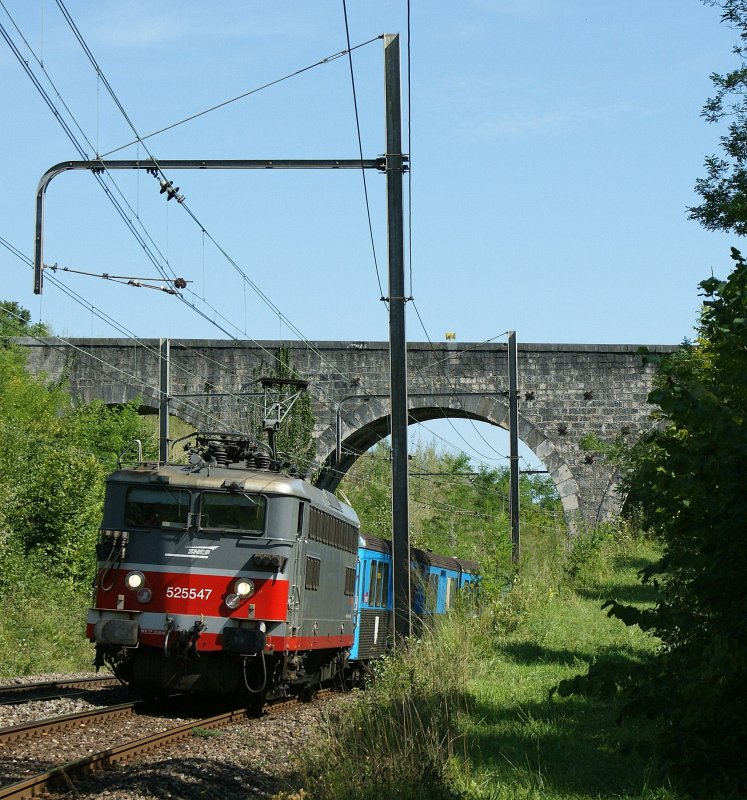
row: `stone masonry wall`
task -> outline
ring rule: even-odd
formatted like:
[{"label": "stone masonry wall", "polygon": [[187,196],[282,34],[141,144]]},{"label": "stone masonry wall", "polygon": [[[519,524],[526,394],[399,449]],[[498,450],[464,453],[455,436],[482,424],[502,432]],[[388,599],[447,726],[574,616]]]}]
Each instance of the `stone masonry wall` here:
[{"label": "stone masonry wall", "polygon": [[[607,441],[620,436],[635,437],[651,425],[646,399],[656,369],[638,354],[638,345],[518,344],[520,438],[546,466],[559,491],[569,522],[579,516],[592,523],[606,518],[618,506],[614,470],[601,459],[580,449],[582,435],[592,433]],[[317,466],[334,463],[336,417],[339,409],[346,457],[337,466],[343,473],[356,456],[387,434],[389,347],[383,342],[285,342],[297,372],[309,382],[316,421]],[[204,430],[245,429],[248,418],[257,412],[258,398],[238,395],[258,391],[257,377],[269,371],[281,343],[274,341],[171,340],[172,412]],[[503,344],[474,344],[452,342],[435,344],[408,344],[410,410],[413,420],[424,421],[442,416],[471,418],[507,428],[507,347]],[[142,405],[156,410],[159,402],[159,344],[157,340],[99,339],[72,339],[67,345],[53,338],[18,340],[27,349],[29,369],[53,379],[66,378],[73,394],[87,401],[97,398],[111,404],[139,398]],[[333,489],[340,475],[327,471],[321,481]],[[667,353],[677,348],[669,346],[648,346],[650,352]],[[210,392],[212,397],[183,397]]]}]

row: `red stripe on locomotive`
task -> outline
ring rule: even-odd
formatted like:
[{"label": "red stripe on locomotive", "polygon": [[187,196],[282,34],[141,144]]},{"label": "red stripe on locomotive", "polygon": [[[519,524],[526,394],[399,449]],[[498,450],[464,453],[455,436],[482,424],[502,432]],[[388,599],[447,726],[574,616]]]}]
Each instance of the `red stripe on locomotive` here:
[{"label": "red stripe on locomotive", "polygon": [[[217,617],[285,622],[287,613],[289,582],[283,579],[271,578],[252,578],[255,588],[254,594],[240,602],[236,610],[226,607],[225,598],[232,593],[237,576],[207,575],[192,572],[181,573],[144,572],[146,586],[153,594],[147,603],[138,602],[136,593],[126,588],[124,582],[127,571],[119,569],[116,573],[107,575],[106,580],[114,583],[111,589],[98,588],[96,594],[96,608],[101,609],[115,609],[140,612],[162,612],[170,614]],[[117,606],[119,597],[123,597],[124,605]]]}]

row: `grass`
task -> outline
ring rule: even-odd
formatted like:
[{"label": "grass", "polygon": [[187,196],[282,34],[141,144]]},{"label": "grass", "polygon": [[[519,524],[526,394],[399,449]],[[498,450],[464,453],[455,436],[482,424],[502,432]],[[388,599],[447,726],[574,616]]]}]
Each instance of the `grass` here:
[{"label": "grass", "polygon": [[90,605],[90,592],[73,589],[62,582],[53,580],[41,575],[33,575],[3,592],[2,603],[3,612],[0,616],[0,678],[6,678],[54,672],[72,672],[92,670],[93,648],[84,635],[87,611]]},{"label": "grass", "polygon": [[468,797],[491,798],[547,797],[568,799],[596,797],[648,797],[651,730],[641,723],[618,725],[619,710],[613,702],[587,697],[558,698],[549,694],[560,681],[585,671],[592,659],[601,656],[639,657],[652,645],[642,634],[606,617],[599,609],[599,598],[587,598],[572,590],[549,592],[544,602],[537,598],[532,603],[523,626],[494,644],[493,652],[477,667],[470,686],[474,698],[467,730],[470,760],[454,782]]},{"label": "grass", "polygon": [[596,532],[596,543],[580,542],[581,554],[568,554],[559,538],[540,532],[526,539],[527,558],[511,591],[478,612],[465,608],[451,614],[422,639],[383,662],[376,683],[345,711],[330,719],[321,743],[305,754],[301,783],[310,798],[365,800],[383,797],[482,800],[586,800],[592,798],[671,800],[681,797],[656,772],[652,722],[627,720],[619,725],[620,710],[613,699],[573,696],[564,699],[550,693],[560,681],[586,671],[587,665],[600,656],[643,659],[657,644],[639,630],[607,618],[599,606],[609,597],[636,603],[653,602],[651,592],[637,582],[637,570],[658,556],[654,544],[620,533]]}]

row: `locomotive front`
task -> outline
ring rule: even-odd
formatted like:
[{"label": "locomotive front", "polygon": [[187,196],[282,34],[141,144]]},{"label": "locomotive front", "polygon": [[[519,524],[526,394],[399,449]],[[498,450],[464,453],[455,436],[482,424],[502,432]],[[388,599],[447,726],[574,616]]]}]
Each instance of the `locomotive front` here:
[{"label": "locomotive front", "polygon": [[[87,635],[96,645],[96,666],[108,665],[119,679],[145,690],[180,690],[264,697],[268,689],[302,687],[329,670],[353,640],[352,598],[345,597],[344,577],[324,584],[326,601],[311,620],[304,612],[304,595],[309,586],[308,577],[310,518],[326,517],[353,530],[358,518],[345,521],[341,503],[298,478],[260,469],[203,463],[189,466],[145,464],[115,472],[108,480],[94,591],[94,606],[88,614]],[[338,546],[324,558],[331,576],[342,576],[355,567],[355,555]]]}]

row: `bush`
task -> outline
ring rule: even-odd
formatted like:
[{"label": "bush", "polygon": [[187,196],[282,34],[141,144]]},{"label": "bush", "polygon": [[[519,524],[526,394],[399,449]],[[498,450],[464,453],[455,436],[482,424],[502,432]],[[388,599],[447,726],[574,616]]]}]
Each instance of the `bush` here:
[{"label": "bush", "polygon": [[69,582],[51,579],[40,564],[27,562],[22,565],[16,564],[12,571],[21,576],[12,587],[6,586],[2,594],[3,613],[0,617],[0,676],[5,678],[32,674],[91,670],[93,651],[85,636],[86,613],[90,603],[90,593]]},{"label": "bush", "polygon": [[90,602],[90,585],[95,565],[95,545],[101,518],[105,475],[114,465],[117,452],[132,438],[151,439],[134,403],[112,409],[99,402],[77,407],[62,386],[28,374],[21,351],[6,342],[0,342],[0,555],[0,606],[4,611],[0,624],[0,665],[6,675],[79,667],[90,662],[89,648],[84,637],[85,611]]}]

